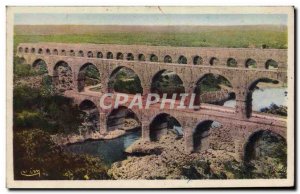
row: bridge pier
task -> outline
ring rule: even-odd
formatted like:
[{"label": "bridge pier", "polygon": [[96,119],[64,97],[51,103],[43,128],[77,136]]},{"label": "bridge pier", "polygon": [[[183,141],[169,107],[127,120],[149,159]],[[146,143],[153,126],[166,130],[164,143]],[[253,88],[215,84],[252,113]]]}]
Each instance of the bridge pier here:
[{"label": "bridge pier", "polygon": [[141,87],[143,87],[142,101],[143,105],[145,105],[147,100],[148,94],[151,93],[151,86],[145,85]]},{"label": "bridge pier", "polygon": [[239,162],[243,160],[243,156],[244,152],[243,151],[245,140],[242,139],[242,138],[238,138],[234,140],[235,152],[235,160],[239,161]]},{"label": "bridge pier", "polygon": [[193,127],[188,126],[190,127],[185,127],[184,130],[184,135],[185,149],[185,153],[188,154],[192,153],[193,151]]},{"label": "bridge pier", "polygon": [[150,122],[148,121],[142,121],[142,139],[145,141],[150,141]]},{"label": "bridge pier", "polygon": [[77,74],[77,72],[73,72],[74,87],[75,91],[80,92],[82,92],[84,90],[85,84],[85,73],[83,72],[78,72],[78,77],[76,76]]},{"label": "bridge pier", "polygon": [[236,103],[236,111],[235,111],[238,118],[242,119],[246,119],[248,118],[247,115],[247,102],[244,100],[238,100],[237,98]]},{"label": "bridge pier", "polygon": [[99,115],[99,119],[100,125],[99,123],[100,128],[100,132],[101,134],[105,134],[107,131],[106,116],[106,114],[102,112],[101,111]]}]

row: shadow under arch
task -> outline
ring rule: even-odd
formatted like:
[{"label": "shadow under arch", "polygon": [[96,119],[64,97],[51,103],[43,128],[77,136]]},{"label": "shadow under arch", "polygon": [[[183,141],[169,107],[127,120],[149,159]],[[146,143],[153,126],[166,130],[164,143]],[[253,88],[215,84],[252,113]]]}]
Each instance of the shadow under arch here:
[{"label": "shadow under arch", "polygon": [[287,144],[286,139],[280,135],[269,130],[260,129],[252,133],[248,138],[244,146],[244,150],[243,157],[244,162],[248,163],[252,160],[256,160],[260,158],[261,157],[267,156],[272,157],[279,157],[284,160],[282,161],[286,163],[287,152],[286,148]]},{"label": "shadow under arch", "polygon": [[109,131],[112,131],[117,129],[126,130],[124,131],[133,130],[141,129],[141,122],[139,117],[137,113],[125,106],[119,106],[118,108],[112,109],[110,113],[108,114],[106,123],[108,132]]},{"label": "shadow under arch", "polygon": [[265,66],[266,69],[270,69],[270,70],[274,69],[278,69],[278,62],[274,61],[276,60],[270,59],[266,61]]},{"label": "shadow under arch", "polygon": [[55,88],[58,92],[63,92],[67,90],[72,90],[73,88],[73,79],[72,70],[68,63],[67,63],[64,61],[58,61],[55,65],[53,69],[53,81]]},{"label": "shadow under arch", "polygon": [[250,83],[248,87],[248,91],[246,95],[246,115],[249,119],[251,117],[253,110],[253,94],[256,89],[258,89],[257,84],[261,83],[259,82],[266,83],[278,84],[281,83],[277,80],[269,78],[263,77],[261,78],[259,78]]},{"label": "shadow under arch", "polygon": [[208,149],[209,149],[210,139],[209,140],[210,134],[210,132],[212,128],[218,128],[222,126],[220,122],[212,120],[206,120],[199,122],[194,129],[192,135],[193,133],[193,140],[192,138],[193,144],[193,152],[197,152],[204,151]]},{"label": "shadow under arch", "polygon": [[83,112],[84,112],[83,121],[82,125],[84,130],[90,132],[92,131],[93,132],[99,131],[100,127],[100,117],[99,110],[95,103],[90,100],[86,99],[82,101],[81,101],[79,105],[79,109]]},{"label": "shadow under arch", "polygon": [[174,117],[167,113],[160,113],[156,115],[155,115],[153,119],[151,120],[149,129],[150,131],[150,140],[153,141],[158,141],[162,136],[168,134],[166,133],[171,132],[176,135],[176,139],[180,139],[183,137],[184,133],[182,127],[182,126],[178,120]]},{"label": "shadow under arch", "polygon": [[100,91],[100,73],[98,68],[92,63],[85,63],[85,64],[81,66],[77,77],[78,84],[77,87],[79,92],[80,92],[84,91],[85,87],[89,86],[89,89],[91,89],[95,91]]},{"label": "shadow under arch", "polygon": [[254,59],[250,58],[248,58],[245,62],[245,67],[250,69],[257,68],[257,63]]},{"label": "shadow under arch", "polygon": [[109,92],[115,91],[115,92],[131,94],[143,93],[143,89],[141,80],[138,74],[132,69],[128,67],[124,66],[119,66],[114,69],[110,75],[108,84],[108,88]]},{"label": "shadow under arch", "polygon": [[[194,105],[198,106],[201,103],[205,103],[224,106],[234,108],[236,105],[235,99],[236,97],[233,85],[232,84],[229,79],[224,76],[219,74],[207,73],[205,74],[199,78],[195,85],[194,90],[195,98]],[[227,104],[225,103],[228,102]]]},{"label": "shadow under arch", "polygon": [[48,66],[46,62],[45,61],[45,60],[38,58],[40,59],[36,59],[32,64],[33,69],[39,73],[40,74],[44,74],[48,73]]},{"label": "shadow under arch", "polygon": [[163,69],[154,74],[154,75],[151,80],[151,87],[150,89],[151,93],[156,93],[160,95],[162,98],[163,94],[167,94],[167,98],[172,98],[172,94],[176,94],[176,99],[180,99],[180,98],[179,94],[184,93],[185,93],[185,86],[184,88],[183,82],[179,75],[176,73],[175,72],[164,69]]}]

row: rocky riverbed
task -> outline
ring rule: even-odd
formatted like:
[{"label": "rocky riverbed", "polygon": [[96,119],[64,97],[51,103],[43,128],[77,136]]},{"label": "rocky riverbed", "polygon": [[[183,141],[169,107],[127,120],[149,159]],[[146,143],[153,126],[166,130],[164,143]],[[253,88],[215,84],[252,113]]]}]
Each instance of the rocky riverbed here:
[{"label": "rocky riverbed", "polygon": [[[254,160],[249,163],[240,162],[235,160],[233,150],[223,149],[218,148],[214,149],[211,148],[205,151],[190,154],[186,154],[184,150],[184,142],[183,138],[178,140],[176,135],[171,132],[169,132],[160,138],[158,142],[146,142],[141,140],[137,141],[126,149],[127,159],[113,163],[111,167],[108,171],[109,176],[114,179],[237,179],[260,178],[284,178],[286,175],[286,165],[276,158],[273,158],[269,156],[263,156],[258,160]],[[273,147],[268,146],[267,149],[272,149]]]},{"label": "rocky riverbed", "polygon": [[93,131],[89,130],[84,132],[69,134],[60,134],[52,135],[51,137],[53,142],[58,145],[63,146],[69,144],[77,143],[81,143],[87,140],[105,140],[114,139],[119,137],[123,135],[128,131],[136,130],[136,129],[140,127],[140,125],[135,119],[127,118],[124,123],[124,125],[117,129],[108,132],[104,134],[102,134],[98,131]]},{"label": "rocky riverbed", "polygon": [[111,177],[115,179],[189,179],[196,178],[198,179],[215,177],[218,178],[231,178],[230,174],[224,174],[222,169],[225,167],[222,163],[229,161],[234,161],[233,153],[227,152],[224,150],[214,150],[210,149],[204,152],[190,154],[186,154],[184,150],[184,142],[183,138],[177,140],[177,137],[169,131],[166,135],[162,136],[158,142],[150,142],[138,141],[126,149],[128,156],[126,160],[121,161],[114,163],[108,172]]}]

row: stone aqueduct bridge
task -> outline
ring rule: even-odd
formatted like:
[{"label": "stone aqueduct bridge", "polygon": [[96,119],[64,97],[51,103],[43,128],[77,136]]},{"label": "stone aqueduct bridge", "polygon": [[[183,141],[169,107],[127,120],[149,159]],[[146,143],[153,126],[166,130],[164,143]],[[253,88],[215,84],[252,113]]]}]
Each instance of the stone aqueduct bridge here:
[{"label": "stone aqueduct bridge", "polygon": [[[149,139],[151,121],[159,114],[163,112],[177,119],[183,128],[186,147],[186,151],[189,152],[193,150],[193,131],[199,123],[208,120],[216,121],[220,123],[224,126],[232,127],[231,134],[234,140],[235,150],[237,158],[243,157],[246,143],[255,133],[261,130],[269,130],[286,138],[286,119],[277,116],[255,112],[251,112],[251,103],[252,99],[251,90],[259,81],[266,78],[283,82],[287,82],[287,50],[281,49],[224,48],[167,47],[163,46],[114,45],[94,44],[73,44],[51,43],[24,43],[17,46],[17,55],[24,58],[28,64],[34,64],[36,60],[43,59],[47,65],[48,72],[50,76],[57,77],[55,70],[58,63],[62,61],[68,64],[72,71],[73,88],[65,92],[66,96],[73,97],[75,102],[79,104],[85,100],[90,100],[98,107],[100,114],[100,132],[105,133],[107,128],[106,123],[109,114],[111,110],[103,110],[99,105],[99,97],[104,93],[112,90],[109,86],[109,81],[113,74],[123,67],[131,68],[139,77],[143,91],[143,95],[149,94],[151,87],[151,83],[156,74],[164,70],[174,71],[181,79],[186,93],[193,93],[197,82],[204,76],[209,73],[221,75],[230,81],[236,96],[236,108],[230,108],[211,105],[202,103],[199,110],[168,110],[170,109],[159,110],[158,105],[151,105],[151,111],[145,111],[134,108],[132,110],[138,118],[142,127],[142,138]],[[81,92],[79,88],[80,82],[79,73],[82,67],[88,63],[95,65],[99,71],[101,80],[103,87],[101,93],[93,93]],[[278,65],[278,69],[269,69],[267,64],[269,60],[274,60]],[[251,59],[255,61],[257,68],[251,69],[247,67],[247,62]],[[227,66],[229,60],[234,60],[236,67],[230,67]]]}]

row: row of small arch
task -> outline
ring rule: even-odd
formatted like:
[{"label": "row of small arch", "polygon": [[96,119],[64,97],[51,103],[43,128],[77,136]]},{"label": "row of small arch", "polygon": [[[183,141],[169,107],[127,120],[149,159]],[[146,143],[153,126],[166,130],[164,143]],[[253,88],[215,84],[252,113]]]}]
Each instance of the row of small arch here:
[{"label": "row of small arch", "polygon": [[[125,58],[124,54],[120,52],[119,51],[116,55],[116,60],[122,60],[127,59],[125,60],[131,61],[135,60],[133,54],[128,52]],[[270,59],[266,61],[265,66],[266,69],[277,69],[278,67],[278,63],[272,59]],[[52,54],[50,50],[51,49],[46,49],[46,54],[49,55],[59,55],[66,56],[67,54],[66,50],[62,49],[60,53],[57,49],[53,49]],[[246,68],[257,68],[257,64],[255,60],[250,58],[246,60],[245,65]],[[104,56],[102,52],[97,52],[95,57],[93,52],[92,51],[88,51],[86,56],[89,58],[104,58]],[[203,65],[203,58],[197,55],[193,57],[193,64],[196,65]],[[229,58],[225,64],[229,67],[237,67],[237,61],[233,58]],[[77,56],[74,50],[70,50],[69,52],[69,56],[73,56],[84,57],[84,53],[82,50],[78,51]],[[186,57],[182,55],[178,58],[177,63],[180,64],[187,64],[188,62]],[[211,57],[209,61],[209,65],[218,65],[219,63],[219,59],[215,57]],[[170,55],[166,55],[164,58],[164,63],[173,63],[172,57]],[[151,54],[149,60],[152,62],[158,62],[158,58],[155,54]],[[138,61],[146,61],[146,58],[144,54],[139,54],[138,57]],[[114,59],[113,53],[111,52],[107,52],[106,55],[106,59]],[[43,49],[39,48],[37,52],[39,54],[43,54]],[[30,52],[34,53],[36,52],[36,48],[31,48]],[[26,47],[24,52],[29,54],[29,48]],[[24,49],[20,46],[18,51],[22,53]]]}]

